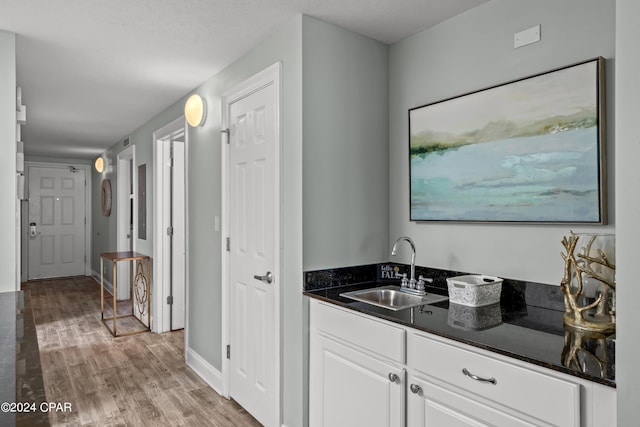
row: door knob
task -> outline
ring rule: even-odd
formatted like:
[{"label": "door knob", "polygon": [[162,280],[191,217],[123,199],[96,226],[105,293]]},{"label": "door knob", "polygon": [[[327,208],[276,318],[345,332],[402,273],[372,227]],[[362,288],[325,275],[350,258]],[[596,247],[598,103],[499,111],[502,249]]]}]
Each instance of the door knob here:
[{"label": "door knob", "polygon": [[37,238],[40,234],[41,233],[37,231],[37,226],[35,222],[31,222],[30,225],[29,239],[33,239]]},{"label": "door knob", "polygon": [[254,275],[253,277],[258,280],[271,284],[273,280],[273,274],[269,271],[266,273],[267,274],[262,276],[258,275]]},{"label": "door knob", "polygon": [[419,394],[422,392],[422,388],[418,385],[414,384],[411,384],[410,387],[411,392],[415,394]]}]

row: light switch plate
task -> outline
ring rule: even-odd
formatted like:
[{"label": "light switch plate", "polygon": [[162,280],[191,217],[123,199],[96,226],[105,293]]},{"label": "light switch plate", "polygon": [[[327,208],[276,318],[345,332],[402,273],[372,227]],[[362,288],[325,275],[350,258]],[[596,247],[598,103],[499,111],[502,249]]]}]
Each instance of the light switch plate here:
[{"label": "light switch plate", "polygon": [[518,48],[526,45],[540,41],[541,37],[541,27],[542,26],[538,25],[519,32],[514,35],[514,48]]}]

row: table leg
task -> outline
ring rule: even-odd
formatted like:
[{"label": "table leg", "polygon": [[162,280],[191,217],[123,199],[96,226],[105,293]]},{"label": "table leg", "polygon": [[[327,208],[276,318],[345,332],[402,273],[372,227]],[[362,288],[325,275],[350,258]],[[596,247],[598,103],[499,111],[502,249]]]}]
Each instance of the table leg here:
[{"label": "table leg", "polygon": [[101,255],[100,260],[100,275],[101,281],[100,283],[101,287],[100,291],[101,295],[101,318],[103,321],[104,317],[104,266],[104,259]]},{"label": "table leg", "polygon": [[116,328],[117,320],[116,304],[117,286],[117,263],[115,259],[113,262],[113,336],[117,336]]},{"label": "table leg", "polygon": [[131,310],[131,314],[135,316],[134,309],[135,305],[134,294],[134,285],[135,287],[134,277],[136,262],[135,260],[131,260],[130,265],[130,292]]},{"label": "table leg", "polygon": [[149,331],[150,329],[150,324],[151,326],[150,320],[151,296],[150,292],[151,286],[151,259],[147,257],[147,279],[146,284],[147,282],[147,306],[148,304],[147,313],[147,324]]}]

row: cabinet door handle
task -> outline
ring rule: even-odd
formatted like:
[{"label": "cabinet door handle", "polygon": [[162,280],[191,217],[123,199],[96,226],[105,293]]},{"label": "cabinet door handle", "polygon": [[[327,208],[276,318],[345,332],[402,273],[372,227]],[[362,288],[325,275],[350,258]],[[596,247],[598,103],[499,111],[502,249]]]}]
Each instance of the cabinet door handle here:
[{"label": "cabinet door handle", "polygon": [[422,392],[422,388],[418,385],[414,384],[411,384],[410,387],[411,392],[415,394],[419,394]]},{"label": "cabinet door handle", "polygon": [[400,378],[397,374],[393,373],[389,373],[388,376],[389,380],[394,383],[400,383]]},{"label": "cabinet door handle", "polygon": [[489,378],[483,378],[470,373],[466,368],[463,368],[462,371],[463,374],[477,381],[483,382],[487,382],[492,384],[495,385],[497,384],[497,380],[493,377]]}]

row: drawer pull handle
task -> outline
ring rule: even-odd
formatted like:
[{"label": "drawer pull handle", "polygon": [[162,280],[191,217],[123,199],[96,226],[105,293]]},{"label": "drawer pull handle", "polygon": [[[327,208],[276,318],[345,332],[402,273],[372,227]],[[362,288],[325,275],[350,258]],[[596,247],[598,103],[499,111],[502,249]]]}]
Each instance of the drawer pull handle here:
[{"label": "drawer pull handle", "polygon": [[463,368],[462,371],[463,374],[477,381],[483,382],[487,382],[492,384],[494,385],[498,384],[496,379],[492,377],[487,379],[488,378],[483,378],[470,373],[466,368]]},{"label": "drawer pull handle", "polygon": [[422,388],[418,385],[414,384],[411,384],[410,387],[411,392],[415,394],[419,394],[422,392]]},{"label": "drawer pull handle", "polygon": [[394,383],[400,383],[400,379],[398,375],[394,373],[389,373],[388,376],[389,380]]}]

